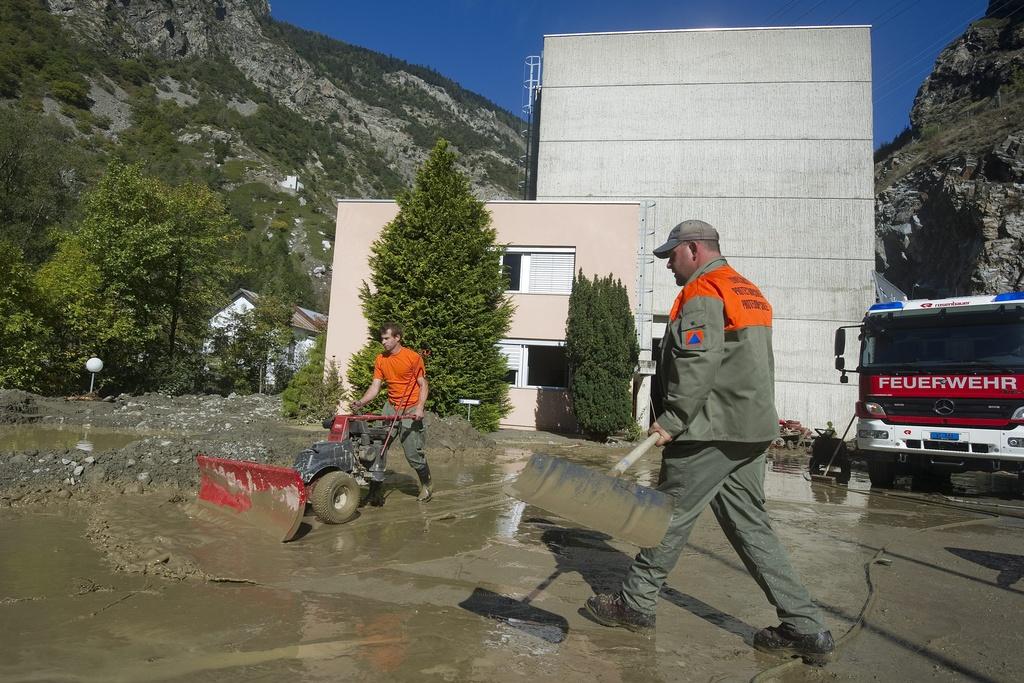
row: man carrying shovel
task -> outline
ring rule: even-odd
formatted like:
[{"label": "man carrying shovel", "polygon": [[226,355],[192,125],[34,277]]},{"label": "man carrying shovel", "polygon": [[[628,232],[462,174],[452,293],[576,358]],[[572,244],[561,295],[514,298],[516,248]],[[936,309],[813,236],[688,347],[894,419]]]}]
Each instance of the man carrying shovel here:
[{"label": "man carrying shovel", "polygon": [[656,600],[667,575],[674,568],[696,520],[708,503],[737,554],[776,610],[782,624],[758,631],[753,644],[759,650],[800,655],[807,663],[825,664],[835,648],[820,612],[797,577],[769,521],[764,505],[765,451],[779,429],[774,403],[774,373],[771,335],[772,309],[756,285],[733,270],[719,252],[719,232],[701,220],[686,220],[672,228],[665,243],[653,251],[665,260],[682,289],[671,309],[660,352],[659,373],[664,409],[650,429],[664,448],[658,489],[674,497],[673,510],[667,532],[659,545],[639,551],[617,594],[598,594],[586,601],[586,610],[600,623],[648,633],[654,629]]},{"label": "man carrying shovel", "polygon": [[[423,360],[418,353],[402,345],[402,327],[394,322],[386,322],[379,332],[384,351],[376,357],[372,383],[362,397],[351,404],[353,411],[357,412],[379,394],[383,382],[387,382],[388,400],[384,407],[384,414],[395,416],[399,424],[398,435],[408,462],[417,474],[420,484],[418,500],[425,503],[432,498],[432,482],[429,468],[423,448],[423,428],[422,421],[429,390]],[[374,506],[383,506],[383,472],[381,468],[379,481],[376,475],[371,482],[367,502]]]}]

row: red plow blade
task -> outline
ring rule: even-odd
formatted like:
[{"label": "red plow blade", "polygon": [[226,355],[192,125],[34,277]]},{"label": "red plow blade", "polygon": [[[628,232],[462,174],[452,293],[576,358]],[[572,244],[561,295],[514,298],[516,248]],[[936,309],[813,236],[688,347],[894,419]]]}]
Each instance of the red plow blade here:
[{"label": "red plow blade", "polygon": [[200,475],[198,500],[208,506],[222,511],[268,532],[282,542],[290,540],[297,532],[303,516],[307,499],[306,489],[298,472],[291,468],[210,457],[199,454],[196,459]]}]

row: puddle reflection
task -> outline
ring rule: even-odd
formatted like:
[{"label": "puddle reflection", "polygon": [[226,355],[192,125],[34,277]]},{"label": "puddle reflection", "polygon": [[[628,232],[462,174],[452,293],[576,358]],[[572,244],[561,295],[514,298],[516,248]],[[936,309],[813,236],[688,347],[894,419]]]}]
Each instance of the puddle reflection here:
[{"label": "puddle reflection", "polygon": [[133,431],[99,430],[86,427],[69,427],[26,425],[0,427],[0,453],[15,451],[70,449],[84,452],[103,451],[118,449],[149,434]]},{"label": "puddle reflection", "polygon": [[777,452],[768,452],[765,482],[765,495],[770,500],[841,505],[853,508],[867,508],[867,497],[858,493],[849,494],[854,491],[865,492],[870,489],[870,483],[864,473],[853,472],[847,486],[842,486],[813,483],[806,478],[808,472],[809,454],[781,454]]}]

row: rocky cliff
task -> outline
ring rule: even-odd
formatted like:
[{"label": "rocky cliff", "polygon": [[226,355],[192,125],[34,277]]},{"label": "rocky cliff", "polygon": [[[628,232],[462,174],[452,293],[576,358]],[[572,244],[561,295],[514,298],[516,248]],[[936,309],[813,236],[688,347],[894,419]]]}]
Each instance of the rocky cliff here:
[{"label": "rocky cliff", "polygon": [[910,129],[876,159],[876,269],[914,298],[989,293],[1024,289],[1024,21],[1024,0],[991,0],[986,14],[940,54],[933,70],[919,90],[912,109]]}]

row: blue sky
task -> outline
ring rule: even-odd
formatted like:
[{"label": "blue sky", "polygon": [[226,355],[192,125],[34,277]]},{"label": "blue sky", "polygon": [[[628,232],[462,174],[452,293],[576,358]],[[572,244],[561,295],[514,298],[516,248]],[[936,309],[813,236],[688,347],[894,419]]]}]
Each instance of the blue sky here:
[{"label": "blue sky", "polygon": [[723,27],[809,25],[872,25],[872,43],[875,147],[894,138],[907,124],[914,96],[940,51],[963,32],[969,23],[984,15],[989,0],[630,0],[393,0],[382,2],[356,2],[349,0],[278,0],[272,3],[272,17],[433,69],[515,113],[520,113],[523,95],[524,58],[541,53],[543,34],[606,31]]}]

